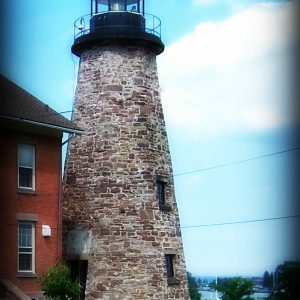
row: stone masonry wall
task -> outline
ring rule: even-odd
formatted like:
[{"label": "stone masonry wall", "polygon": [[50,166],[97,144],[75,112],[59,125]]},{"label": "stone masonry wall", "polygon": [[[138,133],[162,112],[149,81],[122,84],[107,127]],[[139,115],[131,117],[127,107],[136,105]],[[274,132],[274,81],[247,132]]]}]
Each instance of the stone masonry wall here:
[{"label": "stone masonry wall", "polygon": [[[171,160],[159,91],[155,54],[141,48],[125,46],[107,46],[84,51],[81,55],[73,121],[85,130],[85,134],[71,139],[68,147],[64,177],[63,198],[63,218],[66,243],[69,231],[78,228],[88,231],[91,237],[88,253],[88,270],[86,290],[86,299],[133,299],[138,300],[189,299],[179,220],[174,191]],[[161,210],[156,199],[156,186],[157,176],[162,176],[166,181],[166,201],[172,211]],[[165,257],[165,253],[174,253],[174,268],[177,284],[168,284]]]}]

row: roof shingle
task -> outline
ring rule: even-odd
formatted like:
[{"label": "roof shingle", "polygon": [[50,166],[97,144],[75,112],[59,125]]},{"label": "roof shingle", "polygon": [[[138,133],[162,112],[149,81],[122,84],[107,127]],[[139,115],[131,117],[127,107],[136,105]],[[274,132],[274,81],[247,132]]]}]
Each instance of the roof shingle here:
[{"label": "roof shingle", "polygon": [[47,127],[54,126],[61,129],[63,131],[71,133],[79,133],[83,131],[82,129],[69,120],[29,93],[2,75],[0,73],[0,118],[15,118],[24,121],[29,121],[38,123],[39,125]]}]

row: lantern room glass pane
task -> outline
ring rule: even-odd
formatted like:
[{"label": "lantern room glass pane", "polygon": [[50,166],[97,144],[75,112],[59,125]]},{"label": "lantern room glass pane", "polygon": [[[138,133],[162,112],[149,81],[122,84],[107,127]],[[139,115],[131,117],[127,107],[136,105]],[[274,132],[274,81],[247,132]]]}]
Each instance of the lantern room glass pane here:
[{"label": "lantern room glass pane", "polygon": [[126,11],[130,12],[143,13],[143,5],[144,1],[138,0],[93,0],[92,3],[92,12],[95,13],[101,13],[111,11]]},{"label": "lantern room glass pane", "polygon": [[100,13],[107,12],[108,10],[108,0],[95,0],[95,13]]},{"label": "lantern room glass pane", "polygon": [[105,5],[98,4],[97,11],[99,13],[107,12],[107,6]]},{"label": "lantern room glass pane", "polygon": [[138,1],[136,0],[127,0],[126,5],[127,3],[126,10],[129,12],[138,12]]},{"label": "lantern room glass pane", "polygon": [[112,11],[125,11],[126,9],[125,4],[125,0],[111,0],[110,3],[110,5],[109,10]]},{"label": "lantern room glass pane", "polygon": [[129,4],[131,5],[127,5],[127,11],[132,12],[138,12],[138,9],[136,4]]},{"label": "lantern room glass pane", "polygon": [[94,14],[106,12],[108,11],[108,1],[110,0],[92,0],[91,3],[92,7],[91,10],[92,14]]}]

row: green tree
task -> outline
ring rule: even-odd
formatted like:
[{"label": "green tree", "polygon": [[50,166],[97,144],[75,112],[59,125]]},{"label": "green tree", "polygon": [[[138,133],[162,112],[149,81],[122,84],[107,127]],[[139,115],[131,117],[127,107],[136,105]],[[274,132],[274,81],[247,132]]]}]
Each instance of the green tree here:
[{"label": "green tree", "polygon": [[272,273],[270,273],[267,271],[265,271],[263,277],[263,285],[265,288],[269,288],[269,289],[273,287],[273,277]]},{"label": "green tree", "polygon": [[218,291],[222,293],[222,297],[220,297],[224,300],[253,300],[255,299],[250,296],[255,293],[254,292],[254,288],[253,290],[254,285],[253,281],[239,277],[234,277],[236,278],[227,278],[222,280],[222,282],[219,282],[215,287]]},{"label": "green tree", "polygon": [[276,281],[275,286],[269,299],[274,300],[293,300],[300,299],[300,292],[299,288],[300,284],[300,262],[286,262],[282,265],[279,265],[275,271],[275,275]]},{"label": "green tree", "polygon": [[197,285],[198,287],[201,286],[202,282],[201,278],[198,278],[197,281]]},{"label": "green tree", "polygon": [[187,274],[188,280],[189,291],[191,299],[192,300],[201,300],[201,296],[199,292],[198,293],[198,288],[196,280],[189,271]]},{"label": "green tree", "polygon": [[60,300],[76,299],[79,298],[80,290],[81,290],[81,286],[79,282],[73,282],[71,278],[70,268],[66,264],[58,263],[53,266],[43,275],[38,280],[41,285],[45,295],[51,298],[51,299]]}]

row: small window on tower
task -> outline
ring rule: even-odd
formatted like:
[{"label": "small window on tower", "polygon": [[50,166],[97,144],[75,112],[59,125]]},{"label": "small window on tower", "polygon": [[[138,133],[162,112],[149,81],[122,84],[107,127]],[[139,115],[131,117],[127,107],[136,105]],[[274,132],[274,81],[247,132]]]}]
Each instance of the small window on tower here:
[{"label": "small window on tower", "polygon": [[160,206],[161,205],[165,205],[165,187],[166,183],[161,181],[157,181],[157,198]]},{"label": "small window on tower", "polygon": [[174,275],[174,264],[173,266],[174,260],[174,254],[166,254],[165,256],[166,260],[167,276],[168,278],[172,278],[176,277]]},{"label": "small window on tower", "polygon": [[166,178],[161,176],[157,176],[156,185],[156,195],[159,206],[160,209],[164,211],[170,211],[171,209],[170,204],[169,206],[166,202],[166,194],[167,180]]},{"label": "small window on tower", "polygon": [[175,260],[175,254],[165,254],[166,269],[167,273],[167,280],[169,285],[173,285],[180,284],[180,282],[179,280],[175,278],[174,264]]}]

